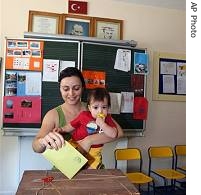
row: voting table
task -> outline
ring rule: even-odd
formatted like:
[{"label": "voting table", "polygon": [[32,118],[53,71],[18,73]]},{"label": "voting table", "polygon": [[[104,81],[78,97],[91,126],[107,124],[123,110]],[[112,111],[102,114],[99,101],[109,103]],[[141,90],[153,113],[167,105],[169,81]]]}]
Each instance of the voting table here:
[{"label": "voting table", "polygon": [[59,171],[49,170],[30,170],[24,171],[23,175],[17,190],[16,195],[141,195],[136,188],[119,169],[101,169],[97,170],[91,169],[86,169],[78,172],[72,179],[68,179],[63,173]]}]

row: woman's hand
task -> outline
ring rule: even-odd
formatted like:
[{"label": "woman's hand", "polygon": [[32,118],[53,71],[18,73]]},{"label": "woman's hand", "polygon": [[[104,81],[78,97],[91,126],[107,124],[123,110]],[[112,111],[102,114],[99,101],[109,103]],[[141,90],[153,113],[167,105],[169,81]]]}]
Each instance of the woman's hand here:
[{"label": "woman's hand", "polygon": [[47,149],[53,149],[57,150],[62,147],[65,143],[63,136],[57,132],[49,132],[45,137],[41,138],[38,139],[38,141],[42,147],[46,148]]}]

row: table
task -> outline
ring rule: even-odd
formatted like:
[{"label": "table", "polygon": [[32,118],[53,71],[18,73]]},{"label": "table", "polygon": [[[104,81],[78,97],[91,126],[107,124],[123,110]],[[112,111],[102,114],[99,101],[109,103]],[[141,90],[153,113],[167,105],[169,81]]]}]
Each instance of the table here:
[{"label": "table", "polygon": [[97,170],[91,169],[86,170],[82,170],[70,180],[63,174],[59,171],[47,170],[30,170],[24,171],[23,176],[21,180],[17,190],[16,195],[141,195],[136,188],[119,169],[101,169]]}]

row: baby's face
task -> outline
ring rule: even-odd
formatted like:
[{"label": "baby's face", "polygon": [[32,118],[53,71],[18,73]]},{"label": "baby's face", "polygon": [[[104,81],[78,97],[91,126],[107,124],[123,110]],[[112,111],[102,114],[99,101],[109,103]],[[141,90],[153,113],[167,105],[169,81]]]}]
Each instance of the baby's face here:
[{"label": "baby's face", "polygon": [[106,98],[105,97],[104,101],[91,101],[89,106],[89,110],[91,113],[93,117],[93,118],[97,118],[100,113],[106,116],[107,116],[108,112],[108,103]]}]

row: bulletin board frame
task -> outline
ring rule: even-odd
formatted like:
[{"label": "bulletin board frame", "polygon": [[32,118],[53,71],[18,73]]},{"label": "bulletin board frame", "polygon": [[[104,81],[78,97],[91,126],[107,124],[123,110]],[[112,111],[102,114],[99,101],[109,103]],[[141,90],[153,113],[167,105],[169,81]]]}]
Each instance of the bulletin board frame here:
[{"label": "bulletin board frame", "polygon": [[186,101],[186,95],[174,94],[160,94],[159,92],[159,88],[160,78],[159,80],[160,72],[160,61],[161,59],[172,60],[176,62],[185,61],[186,64],[186,55],[184,54],[169,53],[161,52],[156,52],[154,53],[153,62],[153,100],[170,101]]}]

